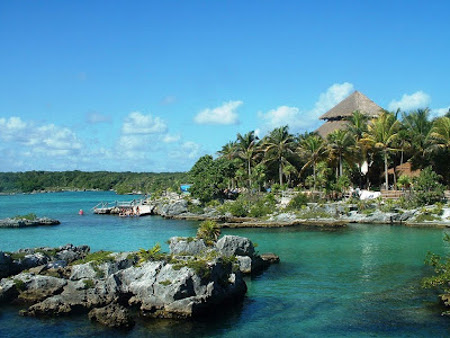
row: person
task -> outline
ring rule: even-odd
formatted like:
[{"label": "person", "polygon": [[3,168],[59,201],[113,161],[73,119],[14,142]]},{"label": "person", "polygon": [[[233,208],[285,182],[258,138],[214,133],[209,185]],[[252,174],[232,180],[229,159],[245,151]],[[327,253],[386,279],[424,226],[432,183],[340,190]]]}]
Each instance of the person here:
[{"label": "person", "polygon": [[78,213],[80,214],[78,215],[83,215],[84,213],[84,212],[81,208]]},{"label": "person", "polygon": [[140,215],[139,206],[137,206],[136,209],[136,215],[139,216]]}]

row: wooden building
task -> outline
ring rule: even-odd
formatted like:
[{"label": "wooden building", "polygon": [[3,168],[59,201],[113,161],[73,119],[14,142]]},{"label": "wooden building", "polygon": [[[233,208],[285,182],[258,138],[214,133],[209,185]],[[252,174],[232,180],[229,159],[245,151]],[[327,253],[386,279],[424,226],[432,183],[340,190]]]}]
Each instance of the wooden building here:
[{"label": "wooden building", "polygon": [[354,111],[359,111],[364,114],[369,116],[369,118],[377,117],[383,110],[383,109],[359,91],[352,92],[353,93],[323,115],[318,118],[326,122],[315,131],[324,138],[329,134],[335,130],[345,128],[348,122],[347,121],[351,116]]}]

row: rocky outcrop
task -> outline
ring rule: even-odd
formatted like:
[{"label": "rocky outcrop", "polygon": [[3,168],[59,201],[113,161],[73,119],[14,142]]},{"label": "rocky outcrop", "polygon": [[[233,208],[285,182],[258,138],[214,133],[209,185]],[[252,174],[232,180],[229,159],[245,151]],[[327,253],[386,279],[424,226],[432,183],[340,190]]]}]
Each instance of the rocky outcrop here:
[{"label": "rocky outcrop", "polygon": [[52,219],[46,217],[42,217],[40,218],[31,219],[19,218],[8,218],[0,220],[0,228],[20,228],[27,227],[42,226],[46,226],[59,225],[60,223],[58,220]]},{"label": "rocky outcrop", "polygon": [[210,246],[206,245],[202,239],[173,237],[169,242],[170,252],[174,255],[196,255],[216,253],[218,255],[226,257],[235,257],[236,259],[237,266],[242,273],[248,274],[260,271],[272,263],[278,263],[280,259],[264,259],[258,254],[256,254],[253,244],[249,239],[243,237],[230,235],[226,235]]},{"label": "rocky outcrop", "polygon": [[51,248],[45,247],[30,249],[23,249],[13,252],[0,252],[0,278],[2,278],[17,274],[24,270],[34,268],[39,266],[45,269],[53,269],[64,266],[76,260],[82,259],[89,253],[90,249],[88,246],[73,246],[71,243],[57,248]]},{"label": "rocky outcrop", "polygon": [[[71,265],[62,264],[63,260],[52,260],[52,267],[48,268],[50,262],[41,257],[43,265],[7,278],[0,279],[0,303],[16,302],[30,304],[26,310],[21,311],[22,316],[61,316],[73,313],[88,313],[90,319],[111,327],[132,327],[133,321],[128,308],[135,308],[144,316],[159,318],[192,318],[222,307],[228,303],[242,300],[246,292],[247,288],[237,262],[243,259],[248,263],[246,269],[252,272],[257,261],[263,262],[262,258],[255,254],[253,244],[247,239],[235,236],[224,236],[216,246],[208,246],[201,240],[184,240],[176,237],[171,240],[171,254],[158,254],[153,256],[143,257],[142,252],[122,253],[104,253],[96,260],[90,260],[94,255],[85,258],[86,263]],[[55,249],[54,257],[73,257],[63,251],[72,246],[65,246]],[[5,254],[2,259],[8,264],[10,256]],[[38,249],[27,249],[35,255]]]}]

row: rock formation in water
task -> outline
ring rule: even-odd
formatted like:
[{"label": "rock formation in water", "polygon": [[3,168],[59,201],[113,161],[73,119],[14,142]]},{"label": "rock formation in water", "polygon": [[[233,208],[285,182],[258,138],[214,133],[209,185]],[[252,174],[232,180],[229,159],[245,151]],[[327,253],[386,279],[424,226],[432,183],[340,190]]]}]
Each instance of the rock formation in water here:
[{"label": "rock formation in water", "polygon": [[41,217],[39,218],[30,219],[20,218],[11,218],[1,219],[0,222],[0,228],[21,228],[26,227],[45,226],[58,225],[61,223],[57,220],[46,217]]},{"label": "rock formation in water", "polygon": [[131,327],[134,323],[131,313],[137,311],[144,316],[160,318],[191,318],[219,309],[227,304],[242,300],[247,290],[242,274],[258,271],[269,264],[269,258],[265,260],[255,253],[252,242],[245,238],[234,236],[225,236],[216,243],[208,246],[203,240],[188,238],[171,238],[170,243],[171,254],[160,253],[158,248],[128,253],[99,252],[88,255],[89,250],[87,246],[77,247],[70,245],[54,249],[45,248],[21,250],[15,253],[0,253],[0,273],[4,278],[0,282],[0,303],[23,303],[29,306],[20,313],[25,316],[59,316],[74,313],[88,313],[90,319],[111,327]]}]

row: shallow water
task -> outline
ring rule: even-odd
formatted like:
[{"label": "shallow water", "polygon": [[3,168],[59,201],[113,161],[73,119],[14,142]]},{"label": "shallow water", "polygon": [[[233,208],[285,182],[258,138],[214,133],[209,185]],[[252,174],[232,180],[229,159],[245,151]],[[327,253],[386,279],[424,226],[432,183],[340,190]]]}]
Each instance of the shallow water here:
[{"label": "shallow water", "polygon": [[[437,229],[412,229],[399,226],[352,225],[345,229],[326,231],[297,228],[273,229],[230,229],[222,232],[250,237],[257,245],[260,252],[276,252],[281,258],[281,263],[273,266],[257,277],[247,278],[248,292],[243,303],[228,311],[222,311],[210,318],[198,321],[142,320],[129,332],[111,330],[90,322],[83,316],[59,319],[47,319],[23,318],[18,316],[18,307],[0,307],[0,337],[98,337],[123,336],[136,337],[159,336],[234,337],[313,336],[379,336],[383,337],[414,336],[450,336],[450,320],[440,316],[441,308],[436,301],[436,293],[420,289],[420,281],[430,270],[422,264],[427,252],[448,253],[450,249],[442,240],[445,230]],[[117,196],[110,192],[82,192],[28,195],[0,196],[0,218],[33,212],[40,216],[47,216],[58,219],[63,223],[55,227],[42,227],[35,229],[0,229],[0,250],[10,251],[25,247],[46,246],[57,246],[68,243],[90,245],[93,251],[98,249],[127,251],[151,247],[158,242],[167,250],[166,240],[172,236],[192,236],[196,233],[197,222],[167,220],[157,217],[123,218],[112,216],[90,214],[89,209],[101,201],[130,200],[132,196]],[[87,211],[83,217],[77,214],[79,208]]]}]

